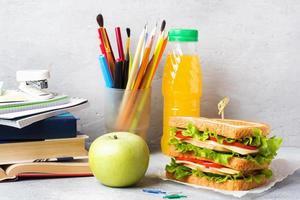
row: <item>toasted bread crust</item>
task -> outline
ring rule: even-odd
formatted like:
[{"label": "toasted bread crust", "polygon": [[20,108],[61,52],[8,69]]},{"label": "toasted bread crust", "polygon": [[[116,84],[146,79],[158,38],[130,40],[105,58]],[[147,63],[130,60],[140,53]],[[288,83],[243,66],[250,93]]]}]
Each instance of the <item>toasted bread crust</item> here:
[{"label": "toasted bread crust", "polygon": [[201,118],[187,117],[171,117],[169,121],[169,126],[171,127],[186,128],[189,123],[191,123],[197,127],[200,131],[204,131],[208,130],[222,136],[229,138],[238,139],[253,135],[253,128],[258,128],[262,130],[262,133],[265,137],[270,132],[270,128],[267,124],[245,121],[241,120],[223,119],[225,120],[219,119],[211,119],[205,118],[199,117]]},{"label": "toasted bread crust", "polygon": [[[233,157],[228,160],[228,164],[223,165],[229,168],[234,169],[239,171],[244,172],[255,170],[259,170],[268,168],[268,164],[259,165],[259,164],[253,162],[246,159],[235,157]],[[175,157],[194,158],[198,158],[199,160],[199,157],[197,157],[191,152],[183,153],[177,152],[174,145],[171,145],[170,148],[170,156]],[[214,161],[206,158],[201,158],[203,160],[212,161]]]},{"label": "toasted bread crust", "polygon": [[254,182],[256,181],[248,182],[247,182],[243,180],[228,180],[222,183],[218,183],[212,180],[208,180],[207,178],[203,177],[198,177],[194,175],[188,176],[189,177],[183,179],[179,179],[179,180],[174,177],[172,173],[166,172],[166,177],[170,179],[173,179],[178,181],[187,183],[192,184],[208,187],[224,190],[232,190],[230,191],[239,190],[247,190],[255,188],[263,185],[267,183],[267,179],[265,177],[260,183]]}]

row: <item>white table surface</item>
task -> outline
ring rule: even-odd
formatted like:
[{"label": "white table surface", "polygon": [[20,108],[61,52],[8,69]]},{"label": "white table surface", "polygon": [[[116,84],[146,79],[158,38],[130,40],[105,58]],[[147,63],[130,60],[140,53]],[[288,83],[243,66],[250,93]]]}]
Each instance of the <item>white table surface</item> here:
[{"label": "white table surface", "polygon": [[[0,200],[32,200],[36,199],[43,200],[85,200],[89,199],[94,200],[109,200],[128,199],[132,200],[153,199],[163,199],[161,195],[149,194],[142,191],[143,188],[158,188],[168,192],[179,191],[188,197],[183,199],[208,199],[212,200],[225,199],[234,199],[234,197],[220,194],[212,191],[197,189],[167,181],[163,181],[160,179],[153,176],[158,168],[159,168],[166,163],[162,163],[161,154],[155,152],[151,157],[149,168],[146,175],[135,187],[125,188],[112,188],[106,187],[97,182],[94,177],[63,178],[32,180],[26,180],[14,182],[4,182],[0,183]],[[249,194],[241,199],[300,199],[300,170],[295,172],[295,173],[276,185],[268,191],[258,195]]]}]

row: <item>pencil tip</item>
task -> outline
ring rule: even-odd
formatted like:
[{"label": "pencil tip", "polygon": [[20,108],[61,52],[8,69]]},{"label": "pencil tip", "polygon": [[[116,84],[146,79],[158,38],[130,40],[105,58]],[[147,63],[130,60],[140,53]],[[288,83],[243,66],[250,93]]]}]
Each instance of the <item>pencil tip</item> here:
[{"label": "pencil tip", "polygon": [[129,39],[130,36],[130,28],[126,28],[126,32]]},{"label": "pencil tip", "polygon": [[166,22],[167,21],[163,20],[161,26],[161,32],[163,32],[165,28],[166,24]]},{"label": "pencil tip", "polygon": [[96,19],[99,26],[102,27],[103,27],[104,23],[103,17],[102,14],[98,14]]}]

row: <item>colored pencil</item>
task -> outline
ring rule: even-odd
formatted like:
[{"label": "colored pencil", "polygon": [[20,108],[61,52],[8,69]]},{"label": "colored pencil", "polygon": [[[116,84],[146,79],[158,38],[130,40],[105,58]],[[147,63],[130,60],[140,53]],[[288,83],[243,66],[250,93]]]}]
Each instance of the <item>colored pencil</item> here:
[{"label": "colored pencil", "polygon": [[135,90],[139,89],[140,85],[141,82],[146,70],[149,59],[149,57],[151,50],[153,42],[154,41],[156,28],[154,28],[151,33],[150,38],[148,40],[145,48],[143,57],[142,62],[137,75],[136,79],[134,83],[133,90]]},{"label": "colored pencil", "polygon": [[107,61],[104,55],[101,55],[99,56],[100,68],[102,72],[102,76],[103,75],[106,86],[106,87],[111,88],[113,87],[113,82],[111,73],[108,66]]},{"label": "colored pencil", "polygon": [[153,79],[155,73],[159,62],[161,58],[160,53],[161,55],[164,51],[166,45],[167,39],[167,35],[164,31],[166,24],[165,20],[163,20],[161,27],[161,31],[156,44],[153,55],[147,67],[147,69],[143,78],[142,83],[140,87],[140,89],[144,88],[149,88]]},{"label": "colored pencil", "polygon": [[167,42],[167,35],[166,35],[163,40],[162,47],[161,45],[160,49],[157,54],[157,57],[154,57],[154,60],[152,65],[150,69],[149,76],[146,80],[144,84],[143,83],[142,88],[149,88],[151,85],[151,83],[153,79],[159,63],[161,59],[163,53],[165,49]]},{"label": "colored pencil", "polygon": [[140,35],[136,51],[135,52],[135,53],[132,65],[129,76],[126,88],[126,90],[128,90],[132,89],[136,76],[136,75],[138,71],[138,64],[141,53],[141,50],[145,36],[146,31],[146,27],[144,27],[144,28]]},{"label": "colored pencil", "polygon": [[146,44],[148,37],[148,24],[147,22],[145,26],[146,28],[145,34],[141,50],[141,55],[139,59],[139,66],[140,68],[143,58],[144,52],[146,45]]}]

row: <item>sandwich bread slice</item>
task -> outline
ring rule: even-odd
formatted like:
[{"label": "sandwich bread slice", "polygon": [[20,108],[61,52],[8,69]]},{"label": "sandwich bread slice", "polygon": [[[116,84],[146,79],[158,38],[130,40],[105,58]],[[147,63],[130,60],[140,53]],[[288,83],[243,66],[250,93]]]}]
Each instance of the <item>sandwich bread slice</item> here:
[{"label": "sandwich bread slice", "polygon": [[171,164],[166,166],[166,173],[167,177],[184,182],[226,190],[248,190],[265,184],[272,175],[272,171],[269,169],[269,165],[276,155],[276,153],[282,142],[282,139],[277,137],[267,137],[270,131],[270,127],[265,124],[238,120],[198,118],[186,117],[172,117],[169,122],[171,136],[169,141],[170,149],[170,155],[172,158]]}]

